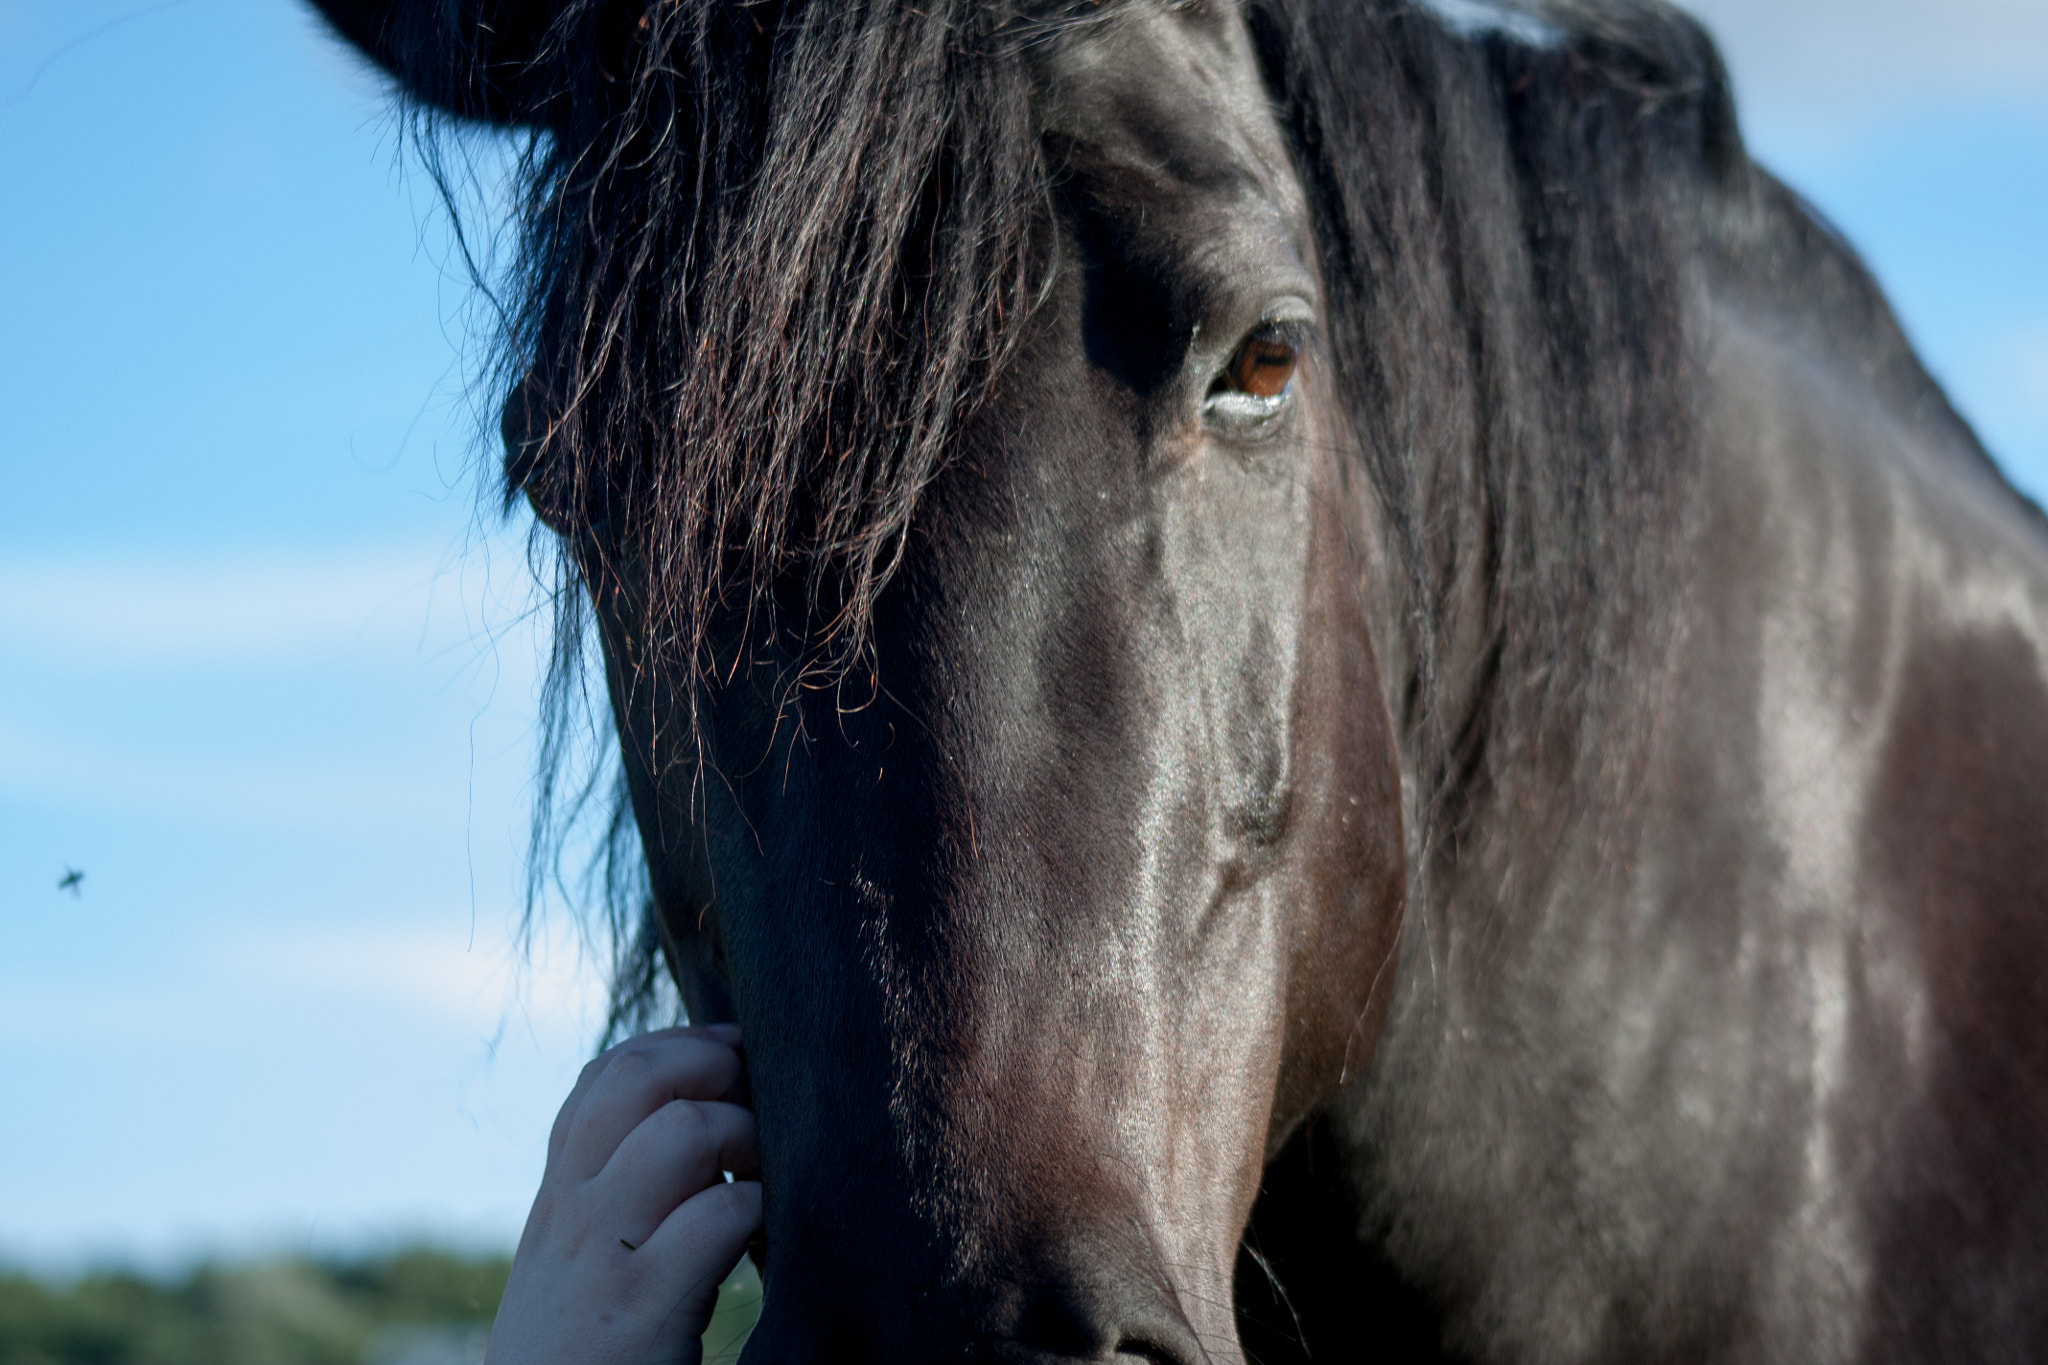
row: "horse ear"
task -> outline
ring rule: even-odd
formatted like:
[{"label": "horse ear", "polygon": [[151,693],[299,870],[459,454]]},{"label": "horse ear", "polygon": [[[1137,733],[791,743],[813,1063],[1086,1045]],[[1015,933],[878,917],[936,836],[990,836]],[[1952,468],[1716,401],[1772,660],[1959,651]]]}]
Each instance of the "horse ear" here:
[{"label": "horse ear", "polygon": [[564,87],[562,51],[554,33],[557,21],[576,0],[311,0],[335,31],[396,79],[409,97],[461,117],[503,124],[547,124],[549,107],[559,99]]}]

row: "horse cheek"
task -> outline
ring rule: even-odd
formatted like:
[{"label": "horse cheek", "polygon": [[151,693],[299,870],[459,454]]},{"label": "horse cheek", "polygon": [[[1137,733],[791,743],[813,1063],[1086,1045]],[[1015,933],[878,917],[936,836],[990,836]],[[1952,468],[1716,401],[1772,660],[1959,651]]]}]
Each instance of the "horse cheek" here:
[{"label": "horse cheek", "polygon": [[1292,949],[1287,984],[1285,1041],[1267,1139],[1268,1161],[1305,1116],[1365,1069],[1388,1014],[1406,898],[1406,878],[1398,749],[1382,691],[1358,571],[1329,499],[1320,499],[1309,566],[1308,610],[1294,700],[1293,767],[1301,776],[1291,799],[1285,892],[1293,899]]}]

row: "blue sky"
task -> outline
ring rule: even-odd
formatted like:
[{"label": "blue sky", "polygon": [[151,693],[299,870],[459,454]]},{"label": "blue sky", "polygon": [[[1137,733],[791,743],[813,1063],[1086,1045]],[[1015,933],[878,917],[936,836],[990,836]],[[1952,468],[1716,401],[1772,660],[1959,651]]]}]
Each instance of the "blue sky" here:
[{"label": "blue sky", "polygon": [[[514,951],[536,675],[521,527],[475,513],[470,475],[477,421],[462,380],[470,300],[424,177],[407,165],[378,87],[286,0],[0,0],[0,841],[0,1256],[60,1269],[107,1256],[163,1264],[202,1249],[352,1245],[415,1232],[507,1245],[537,1178],[545,1127],[595,1034],[599,988],[566,917],[554,916],[530,965]],[[1932,367],[2019,483],[2048,490],[2048,6],[2036,0],[1701,0],[1728,43],[1753,147],[1826,210],[1868,255]],[[87,873],[78,898],[55,890],[67,867]]]},{"label": "blue sky", "polygon": [[[345,1245],[417,1229],[496,1245],[515,1235],[539,1170],[540,1139],[592,1038],[597,991],[565,931],[525,970],[510,951],[529,770],[534,663],[521,535],[474,513],[469,474],[476,425],[459,361],[466,302],[423,178],[404,166],[380,90],[293,5],[274,0],[190,0],[177,6],[0,0],[0,376],[10,420],[0,439],[0,1150],[0,1253],[57,1265],[110,1254],[162,1261],[206,1246]],[[87,872],[77,899],[54,890],[67,866]]]}]

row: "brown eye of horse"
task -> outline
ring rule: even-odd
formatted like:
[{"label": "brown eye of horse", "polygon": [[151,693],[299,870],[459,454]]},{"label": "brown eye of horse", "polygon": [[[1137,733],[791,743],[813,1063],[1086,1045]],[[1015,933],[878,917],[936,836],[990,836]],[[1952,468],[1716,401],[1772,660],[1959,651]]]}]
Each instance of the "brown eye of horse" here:
[{"label": "brown eye of horse", "polygon": [[1231,388],[1237,392],[1259,399],[1277,399],[1286,393],[1294,374],[1298,358],[1298,348],[1277,331],[1262,330],[1247,338],[1229,363],[1228,376]]}]

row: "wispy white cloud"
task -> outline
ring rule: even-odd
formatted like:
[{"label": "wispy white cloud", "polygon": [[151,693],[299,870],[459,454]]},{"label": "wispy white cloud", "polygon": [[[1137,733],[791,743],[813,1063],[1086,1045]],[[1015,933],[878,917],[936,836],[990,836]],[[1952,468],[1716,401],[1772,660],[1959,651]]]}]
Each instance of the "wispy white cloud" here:
[{"label": "wispy white cloud", "polygon": [[301,994],[328,996],[357,1008],[369,1003],[468,1025],[483,1036],[516,1019],[525,1026],[591,1037],[604,1014],[603,966],[564,917],[554,916],[526,946],[500,932],[465,932],[458,923],[436,928],[334,925],[251,936],[245,933],[215,946],[223,970],[240,979]]},{"label": "wispy white cloud", "polygon": [[1804,119],[1858,121],[1882,117],[1887,111],[1958,98],[2028,102],[2048,110],[2048,5],[2034,0],[1683,0],[1684,6],[1705,20],[1727,53],[1740,94],[1753,112]]},{"label": "wispy white cloud", "polygon": [[[1788,123],[1800,136],[1834,138],[1898,116],[1914,117],[1933,104],[1967,101],[1976,105],[2032,106],[2048,114],[2048,6],[2040,0],[1676,0],[1706,23],[1727,58],[1748,123],[1782,133]],[[1550,30],[1528,16],[1542,8],[1540,0],[1421,0],[1460,27],[1505,27],[1540,38]]]},{"label": "wispy white cloud", "polygon": [[430,552],[406,551],[303,558],[271,555],[204,562],[49,558],[0,560],[0,652],[60,664],[216,665],[360,654],[367,650],[420,652],[487,640],[518,622],[526,585],[525,568],[504,554],[457,560]]},{"label": "wispy white cloud", "polygon": [[386,749],[349,757],[327,752],[223,752],[203,736],[137,735],[133,725],[104,733],[83,732],[40,721],[28,724],[0,721],[0,794],[187,828],[313,832],[335,837],[404,834],[424,828],[461,827],[467,795],[458,775],[448,772],[439,753],[423,761]]},{"label": "wispy white cloud", "polygon": [[531,1196],[551,1119],[588,1053],[602,1018],[602,985],[594,968],[580,963],[569,926],[557,925],[528,964],[519,959],[506,917],[479,916],[473,940],[461,913],[425,904],[417,912],[433,929],[340,924],[314,929],[206,928],[119,972],[86,956],[28,966],[0,955],[0,1072],[8,1076],[8,1105],[0,1109],[0,1256],[56,1265],[106,1253],[181,1261],[202,1248],[279,1241],[321,1247],[418,1228],[438,1237],[461,1232],[509,1247]]},{"label": "wispy white cloud", "polygon": [[2019,391],[2038,406],[2044,428],[2048,428],[2048,330],[2040,334],[2019,339],[2012,349],[2012,374]]},{"label": "wispy white cloud", "polygon": [[148,979],[107,981],[88,971],[60,980],[0,969],[0,1049],[78,1044],[95,1039],[149,1038],[153,1045],[213,1046],[251,1019],[274,1015],[278,998],[289,997],[301,1008],[331,1002],[339,1029],[349,1017],[409,1020],[444,1037],[469,1037],[480,1047],[511,1029],[575,1053],[589,1046],[604,1018],[605,986],[601,957],[585,948],[577,927],[562,914],[548,917],[530,943],[521,943],[505,917],[422,912],[427,928],[382,922],[260,928],[212,926],[195,934]]},{"label": "wispy white cloud", "polygon": [[462,828],[476,778],[487,776],[494,808],[522,788],[530,756],[542,623],[525,610],[526,570],[510,556],[457,558],[398,552],[339,556],[221,558],[211,562],[0,558],[0,796],[194,827],[394,834],[430,828]]}]

